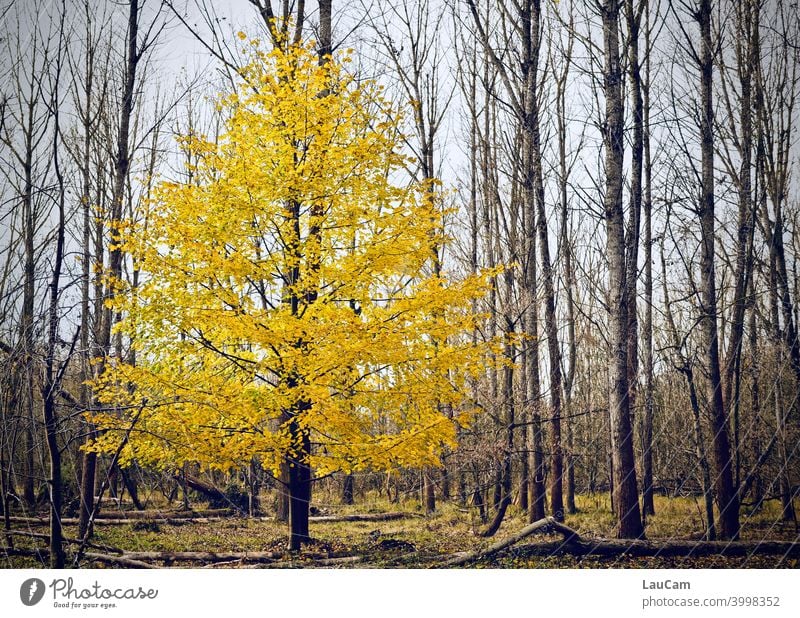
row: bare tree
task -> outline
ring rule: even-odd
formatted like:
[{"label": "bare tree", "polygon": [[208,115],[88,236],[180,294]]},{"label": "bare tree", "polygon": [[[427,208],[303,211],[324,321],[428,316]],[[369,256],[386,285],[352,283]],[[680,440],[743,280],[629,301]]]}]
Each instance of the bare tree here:
[{"label": "bare tree", "polygon": [[704,335],[709,376],[708,395],[712,425],[714,452],[716,498],[721,520],[720,533],[723,538],[736,539],[739,535],[739,503],[733,484],[733,466],[729,436],[729,428],[722,388],[717,327],[717,311],[715,265],[714,162],[713,58],[716,46],[711,33],[711,0],[701,0],[693,16],[699,25],[701,39],[699,55],[697,59],[700,75],[700,138],[702,174],[698,210],[701,232],[701,323]]},{"label": "bare tree", "polygon": [[606,177],[604,203],[606,226],[606,254],[608,262],[608,301],[610,313],[609,397],[608,406],[610,415],[613,473],[613,507],[618,520],[618,536],[622,538],[639,538],[644,532],[640,514],[634,457],[629,395],[628,346],[629,311],[627,290],[625,233],[622,200],[624,111],[622,93],[622,70],[620,62],[619,29],[620,5],[619,0],[606,0],[601,7],[604,47],[605,126],[604,137]]}]

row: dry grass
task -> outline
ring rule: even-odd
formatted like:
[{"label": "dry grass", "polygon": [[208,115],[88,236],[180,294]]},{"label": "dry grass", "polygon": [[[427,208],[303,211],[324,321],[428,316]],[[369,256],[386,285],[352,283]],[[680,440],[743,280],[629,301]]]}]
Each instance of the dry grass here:
[{"label": "dry grass", "polygon": [[[403,566],[431,566],[437,556],[473,550],[485,546],[519,530],[526,522],[525,514],[514,506],[510,507],[501,530],[493,539],[484,539],[474,535],[475,513],[453,503],[440,503],[437,513],[429,517],[417,517],[381,522],[340,522],[312,523],[311,532],[316,542],[303,551],[299,561],[312,565],[315,558],[349,555],[366,555],[370,566],[396,565],[403,558],[395,552],[378,551],[375,540],[392,539],[413,545],[415,562],[403,562]],[[94,541],[129,551],[281,551],[285,548],[287,532],[285,525],[270,521],[256,521],[244,518],[232,518],[208,523],[187,522],[180,525],[162,524],[152,530],[143,530],[131,525],[97,526]],[[777,566],[775,556],[764,560],[697,559],[687,562],[647,559],[604,561],[588,558],[580,560],[564,557],[519,559],[512,552],[491,563],[475,566],[568,568],[583,567],[621,567],[644,566],[650,568],[682,566]],[[656,500],[656,515],[648,520],[647,535],[649,539],[698,538],[703,533],[702,506],[699,500],[690,498],[669,498],[658,496]],[[599,494],[577,496],[578,513],[567,516],[566,523],[585,537],[614,537],[614,523],[608,496]],[[798,539],[794,524],[780,521],[780,505],[773,500],[756,514],[742,517],[743,539]],[[377,496],[368,496],[357,505],[336,508],[337,513],[404,511],[418,514],[420,503],[410,500],[400,503],[391,503]],[[2,566],[15,568],[37,566],[33,559],[4,557]],[[16,537],[17,547],[34,547],[34,540]],[[66,536],[76,536],[75,527],[66,527]],[[410,553],[408,544],[403,551]]]}]

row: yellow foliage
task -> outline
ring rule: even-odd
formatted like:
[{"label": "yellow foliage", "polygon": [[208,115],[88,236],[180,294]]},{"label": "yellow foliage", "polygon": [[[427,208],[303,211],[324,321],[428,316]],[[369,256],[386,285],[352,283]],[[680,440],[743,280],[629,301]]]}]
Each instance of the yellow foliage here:
[{"label": "yellow foliage", "polygon": [[[463,382],[481,369],[487,349],[468,337],[476,319],[469,307],[486,292],[492,272],[458,281],[430,275],[431,248],[445,242],[434,187],[398,184],[405,161],[398,151],[398,115],[374,83],[357,81],[335,57],[321,66],[310,48],[301,46],[267,53],[255,45],[237,91],[220,100],[230,119],[217,144],[190,135],[179,142],[192,153],[194,183],[161,182],[146,209],[147,226],[123,226],[120,240],[142,270],[142,280],[136,289],[121,287],[113,306],[125,316],[117,327],[136,349],[137,364],[111,364],[95,386],[102,400],[121,411],[93,417],[103,433],[90,448],[114,451],[135,413],[141,412],[122,459],[169,467],[195,461],[204,467],[227,469],[257,458],[274,473],[287,458],[309,462],[318,473],[437,464],[441,447],[455,443],[455,424],[464,420]],[[311,438],[312,452],[304,452],[298,434],[304,432]]]}]

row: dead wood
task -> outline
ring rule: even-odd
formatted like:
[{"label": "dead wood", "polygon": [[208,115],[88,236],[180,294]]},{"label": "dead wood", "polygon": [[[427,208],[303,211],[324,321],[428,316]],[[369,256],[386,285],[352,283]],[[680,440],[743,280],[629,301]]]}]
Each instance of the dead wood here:
[{"label": "dead wood", "polygon": [[274,569],[281,568],[311,568],[331,566],[335,566],[358,563],[364,561],[364,556],[358,555],[354,556],[347,556],[343,557],[315,559],[311,562],[300,560],[301,559],[261,564],[256,568]]},{"label": "dead wood", "polygon": [[[38,533],[26,531],[12,530],[3,531],[5,535],[20,536],[44,540],[49,542],[50,535],[45,533]],[[87,546],[107,552],[120,554],[124,553],[124,550],[111,546],[93,543],[88,543]],[[66,543],[71,544],[79,544],[82,542],[78,539],[66,538],[61,539]]]},{"label": "dead wood", "polygon": [[500,528],[505,516],[508,507],[511,503],[511,497],[507,495],[502,500],[492,521],[482,530],[474,532],[476,535],[485,538],[494,536]]},{"label": "dead wood", "polygon": [[147,569],[162,568],[153,564],[127,557],[127,555],[117,556],[88,552],[84,552],[83,556],[86,560],[121,566],[127,568]]},{"label": "dead wood", "polygon": [[[121,525],[138,523],[144,521],[157,524],[194,523],[209,523],[221,521],[234,516],[234,512],[230,509],[208,509],[201,511],[193,511],[169,513],[153,511],[149,511],[122,513],[105,513],[94,520],[94,525]],[[387,513],[374,513],[313,516],[308,519],[312,523],[324,523],[374,521],[388,521],[401,519],[423,517],[419,514],[410,512],[391,512]],[[11,523],[23,524],[29,526],[41,526],[48,525],[48,519],[37,517],[19,517],[15,516],[10,518]],[[62,525],[77,525],[79,520],[75,518],[62,518]],[[249,520],[271,522],[276,521],[275,517],[254,517]]]},{"label": "dead wood", "polygon": [[524,545],[513,549],[517,556],[554,556],[561,555],[611,557],[627,556],[636,557],[697,557],[714,555],[729,556],[777,555],[794,558],[800,557],[800,541],[738,541],[734,542],[720,541],[700,541],[682,540],[658,541],[603,539],[593,540],[585,540],[569,543],[540,543]]},{"label": "dead wood", "polygon": [[221,517],[233,515],[234,511],[228,508],[220,509],[208,509],[185,511],[150,510],[132,511],[118,511],[108,510],[98,513],[96,520],[103,519],[107,520],[112,519],[147,519],[152,518],[189,519],[194,519],[206,517]]},{"label": "dead wood", "polygon": [[484,549],[462,555],[455,556],[447,561],[443,566],[460,566],[472,561],[488,558],[517,543],[523,539],[537,532],[545,530],[549,530],[560,533],[564,538],[563,544],[579,541],[580,537],[576,531],[550,517],[547,517],[530,524],[515,534]]},{"label": "dead wood", "polygon": [[233,562],[262,562],[273,561],[283,556],[283,552],[217,552],[195,551],[162,552],[154,551],[145,551],[141,552],[125,552],[124,557],[140,561],[160,561],[169,564],[175,562],[197,562],[210,563]]},{"label": "dead wood", "polygon": [[[124,555],[120,556],[89,552],[85,552],[83,556],[87,561],[99,562],[127,568],[148,569],[160,567],[149,563],[128,558]],[[49,549],[30,549],[12,548],[2,547],[0,552],[8,556],[26,556],[35,558],[46,565],[49,555]]]},{"label": "dead wood", "polygon": [[348,522],[371,521],[388,521],[409,518],[423,517],[421,514],[408,512],[391,512],[387,513],[372,513],[360,514],[313,516],[309,518],[309,522],[320,523]]}]

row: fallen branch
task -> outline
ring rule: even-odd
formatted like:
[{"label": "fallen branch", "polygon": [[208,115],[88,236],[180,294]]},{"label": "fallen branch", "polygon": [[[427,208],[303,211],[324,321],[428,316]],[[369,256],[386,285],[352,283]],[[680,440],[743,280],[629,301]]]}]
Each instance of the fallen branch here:
[{"label": "fallen branch", "polygon": [[[24,524],[30,526],[49,525],[49,519],[36,516],[36,517],[9,516],[8,520],[11,523],[17,523]],[[65,524],[65,521],[62,517],[62,524]]]},{"label": "fallen branch", "polygon": [[83,558],[87,560],[105,563],[130,568],[148,569],[159,568],[158,566],[145,562],[129,558],[125,555],[119,556],[114,556],[89,552],[83,552]]},{"label": "fallen branch", "polygon": [[516,555],[525,556],[553,556],[562,555],[612,557],[626,556],[639,557],[655,556],[662,557],[697,557],[714,555],[727,556],[776,555],[800,559],[800,542],[770,541],[661,541],[599,539],[597,540],[585,540],[569,543],[543,543],[531,544],[515,548]]},{"label": "fallen branch", "polygon": [[265,562],[272,561],[283,556],[283,552],[216,552],[194,551],[162,552],[154,551],[141,552],[127,552],[123,554],[125,558],[141,561],[162,561],[168,564],[175,562],[200,562],[209,563],[232,562]]},{"label": "fallen branch", "polygon": [[235,560],[218,562],[206,564],[198,568],[204,569],[225,568],[231,567],[235,565],[242,565],[244,562],[240,559]]},{"label": "fallen branch", "polygon": [[49,549],[27,549],[12,547],[0,547],[0,553],[6,556],[18,556],[33,557],[46,566],[48,565]]},{"label": "fallen branch", "polygon": [[221,517],[233,515],[233,509],[224,508],[222,509],[209,509],[186,511],[143,510],[139,511],[105,511],[98,514],[95,521],[101,520],[120,519],[142,519],[157,518],[180,519],[194,519],[206,517]]},{"label": "fallen branch", "polygon": [[[155,518],[129,518],[107,517],[94,519],[93,525],[126,525],[147,522],[147,523],[162,524],[204,523],[223,521],[226,518],[220,517],[207,517],[164,516]],[[48,525],[48,521],[36,518],[24,518],[16,517],[11,520],[29,526],[35,526]],[[62,525],[68,526],[73,525],[78,525],[79,521],[77,518],[61,518]],[[266,518],[267,520],[272,521],[272,518]]]},{"label": "fallen branch", "polygon": [[[194,523],[208,523],[221,521],[235,517],[230,509],[210,509],[205,511],[177,512],[173,514],[157,513],[153,517],[152,512],[106,513],[94,519],[93,525],[123,525],[143,522],[163,524],[185,523],[190,521]],[[308,519],[312,523],[324,523],[374,521],[388,521],[409,518],[418,518],[423,516],[412,512],[391,512],[387,513],[373,513],[313,516]],[[48,525],[48,519],[41,518],[11,517],[11,522],[32,526]],[[277,522],[275,517],[251,517],[248,521],[263,522]],[[78,525],[78,518],[62,518],[62,525]],[[227,516],[211,514],[226,512]]]},{"label": "fallen branch", "polygon": [[[128,558],[124,556],[115,556],[104,554],[88,552],[84,552],[82,557],[90,561],[99,562],[129,568],[142,568],[144,569],[161,568],[149,563]],[[9,548],[0,548],[5,555],[12,556],[26,556],[35,558],[46,565],[50,553],[48,549],[31,549]]]},{"label": "fallen branch", "polygon": [[268,569],[279,568],[312,568],[330,566],[337,566],[345,564],[353,564],[358,563],[364,560],[364,556],[358,555],[354,556],[350,556],[334,558],[316,559],[311,562],[300,560],[293,560],[278,562],[274,562],[260,565],[256,568],[264,568]]},{"label": "fallen branch", "polygon": [[502,500],[492,521],[489,525],[482,530],[474,532],[476,535],[485,538],[494,536],[500,528],[505,517],[507,509],[511,503],[511,495],[506,495]]},{"label": "fallen branch", "polygon": [[[3,533],[7,535],[20,536],[44,540],[49,542],[50,535],[49,534],[15,530],[8,530]],[[101,544],[90,543],[86,546],[108,552],[116,553],[120,554],[125,553],[123,549]],[[80,544],[81,540],[64,537],[62,540],[68,544]]]},{"label": "fallen branch", "polygon": [[539,531],[550,530],[561,533],[564,538],[563,545],[580,541],[579,533],[551,517],[547,517],[530,524],[515,534],[484,549],[451,558],[443,566],[449,567],[460,566],[473,561],[487,558],[517,543],[523,539]]},{"label": "fallen branch", "polygon": [[310,517],[309,521],[313,523],[355,522],[364,521],[388,521],[409,518],[415,518],[422,517],[421,514],[409,512],[390,512],[388,513],[375,513],[340,515],[314,516]]}]

